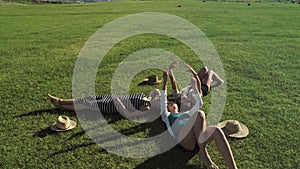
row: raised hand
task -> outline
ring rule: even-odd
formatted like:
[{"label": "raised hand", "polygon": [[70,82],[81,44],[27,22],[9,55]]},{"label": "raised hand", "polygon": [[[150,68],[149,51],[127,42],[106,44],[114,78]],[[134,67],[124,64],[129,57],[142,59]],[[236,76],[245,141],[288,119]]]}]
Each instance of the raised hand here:
[{"label": "raised hand", "polygon": [[179,61],[173,61],[170,66],[169,69],[170,70],[174,68],[176,64],[177,66],[179,63]]}]

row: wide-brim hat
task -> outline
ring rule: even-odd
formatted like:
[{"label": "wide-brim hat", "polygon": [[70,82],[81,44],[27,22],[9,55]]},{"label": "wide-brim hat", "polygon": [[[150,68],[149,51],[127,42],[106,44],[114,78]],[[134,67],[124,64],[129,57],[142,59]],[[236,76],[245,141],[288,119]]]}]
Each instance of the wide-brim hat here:
[{"label": "wide-brim hat", "polygon": [[77,123],[75,121],[71,120],[70,120],[68,116],[59,116],[56,123],[52,124],[50,127],[51,130],[56,131],[67,131],[72,129],[76,127]]},{"label": "wide-brim hat", "polygon": [[160,83],[162,80],[159,80],[158,76],[156,75],[151,75],[150,77],[149,75],[147,79],[143,79],[145,80],[143,81],[138,85],[144,85],[142,84],[146,85],[144,84],[153,85]]},{"label": "wide-brim hat", "polygon": [[242,138],[246,137],[249,133],[249,131],[248,127],[244,124],[236,120],[225,120],[225,121],[218,123],[217,126],[222,129],[225,135],[231,137],[238,138]]}]

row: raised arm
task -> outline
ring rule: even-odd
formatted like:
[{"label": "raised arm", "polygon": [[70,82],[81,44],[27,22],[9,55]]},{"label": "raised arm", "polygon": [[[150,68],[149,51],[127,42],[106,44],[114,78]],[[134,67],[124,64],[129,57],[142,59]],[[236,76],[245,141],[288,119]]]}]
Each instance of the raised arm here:
[{"label": "raised arm", "polygon": [[169,67],[168,71],[170,79],[171,85],[172,85],[172,89],[173,91],[171,92],[176,92],[177,94],[178,90],[177,85],[175,77],[173,73],[173,68],[176,67],[174,66],[179,64],[179,62],[177,61],[173,61]]},{"label": "raised arm", "polygon": [[188,64],[185,65],[185,66],[191,74],[195,79],[197,83],[196,85],[198,89],[199,92],[202,93],[201,86],[201,81],[198,76],[197,74],[192,67]]},{"label": "raised arm", "polygon": [[191,79],[191,83],[193,90],[192,89],[193,93],[193,96],[196,102],[194,106],[186,113],[190,115],[188,116],[191,116],[196,112],[201,109],[202,105],[203,105],[203,101],[201,97],[201,93],[199,93],[197,86],[197,81],[193,76]]},{"label": "raised arm", "polygon": [[168,76],[168,70],[167,72],[168,68],[167,67],[167,70],[163,72],[163,81],[162,90],[167,90],[167,86]]},{"label": "raised arm", "polygon": [[166,123],[168,115],[170,114],[167,109],[167,84],[168,76],[168,72],[167,70],[163,72],[163,84],[161,94],[160,103],[161,109],[161,113],[160,113],[162,117],[162,118]]}]

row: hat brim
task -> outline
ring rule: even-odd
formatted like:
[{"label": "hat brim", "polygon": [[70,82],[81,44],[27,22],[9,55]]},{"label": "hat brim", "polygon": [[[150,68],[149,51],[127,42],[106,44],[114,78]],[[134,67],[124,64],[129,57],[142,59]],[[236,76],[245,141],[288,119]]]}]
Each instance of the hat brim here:
[{"label": "hat brim", "polygon": [[75,121],[71,120],[70,119],[70,124],[69,128],[65,129],[66,130],[62,129],[56,127],[56,123],[52,124],[50,127],[51,130],[56,131],[67,131],[72,129],[76,127],[77,123]]},{"label": "hat brim", "polygon": [[234,121],[240,124],[241,128],[238,132],[231,134],[227,135],[227,136],[235,138],[243,138],[248,136],[249,132],[249,131],[248,127],[244,124],[236,120],[226,120],[217,124],[217,127],[221,128],[224,132],[225,133],[227,132],[225,131],[224,131],[224,127],[225,127],[227,122],[230,121]]}]

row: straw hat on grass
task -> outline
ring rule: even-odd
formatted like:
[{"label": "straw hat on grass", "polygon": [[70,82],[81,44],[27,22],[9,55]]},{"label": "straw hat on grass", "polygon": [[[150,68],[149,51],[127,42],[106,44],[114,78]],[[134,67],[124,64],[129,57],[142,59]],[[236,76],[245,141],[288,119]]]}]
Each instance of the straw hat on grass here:
[{"label": "straw hat on grass", "polygon": [[236,120],[226,120],[216,125],[220,128],[221,128],[226,136],[237,138],[242,138],[246,137],[249,133],[249,130],[247,126],[240,122]]},{"label": "straw hat on grass", "polygon": [[75,128],[77,123],[75,121],[71,120],[70,120],[68,116],[59,116],[56,123],[52,124],[50,127],[51,130],[56,131],[67,131],[72,129]]}]

